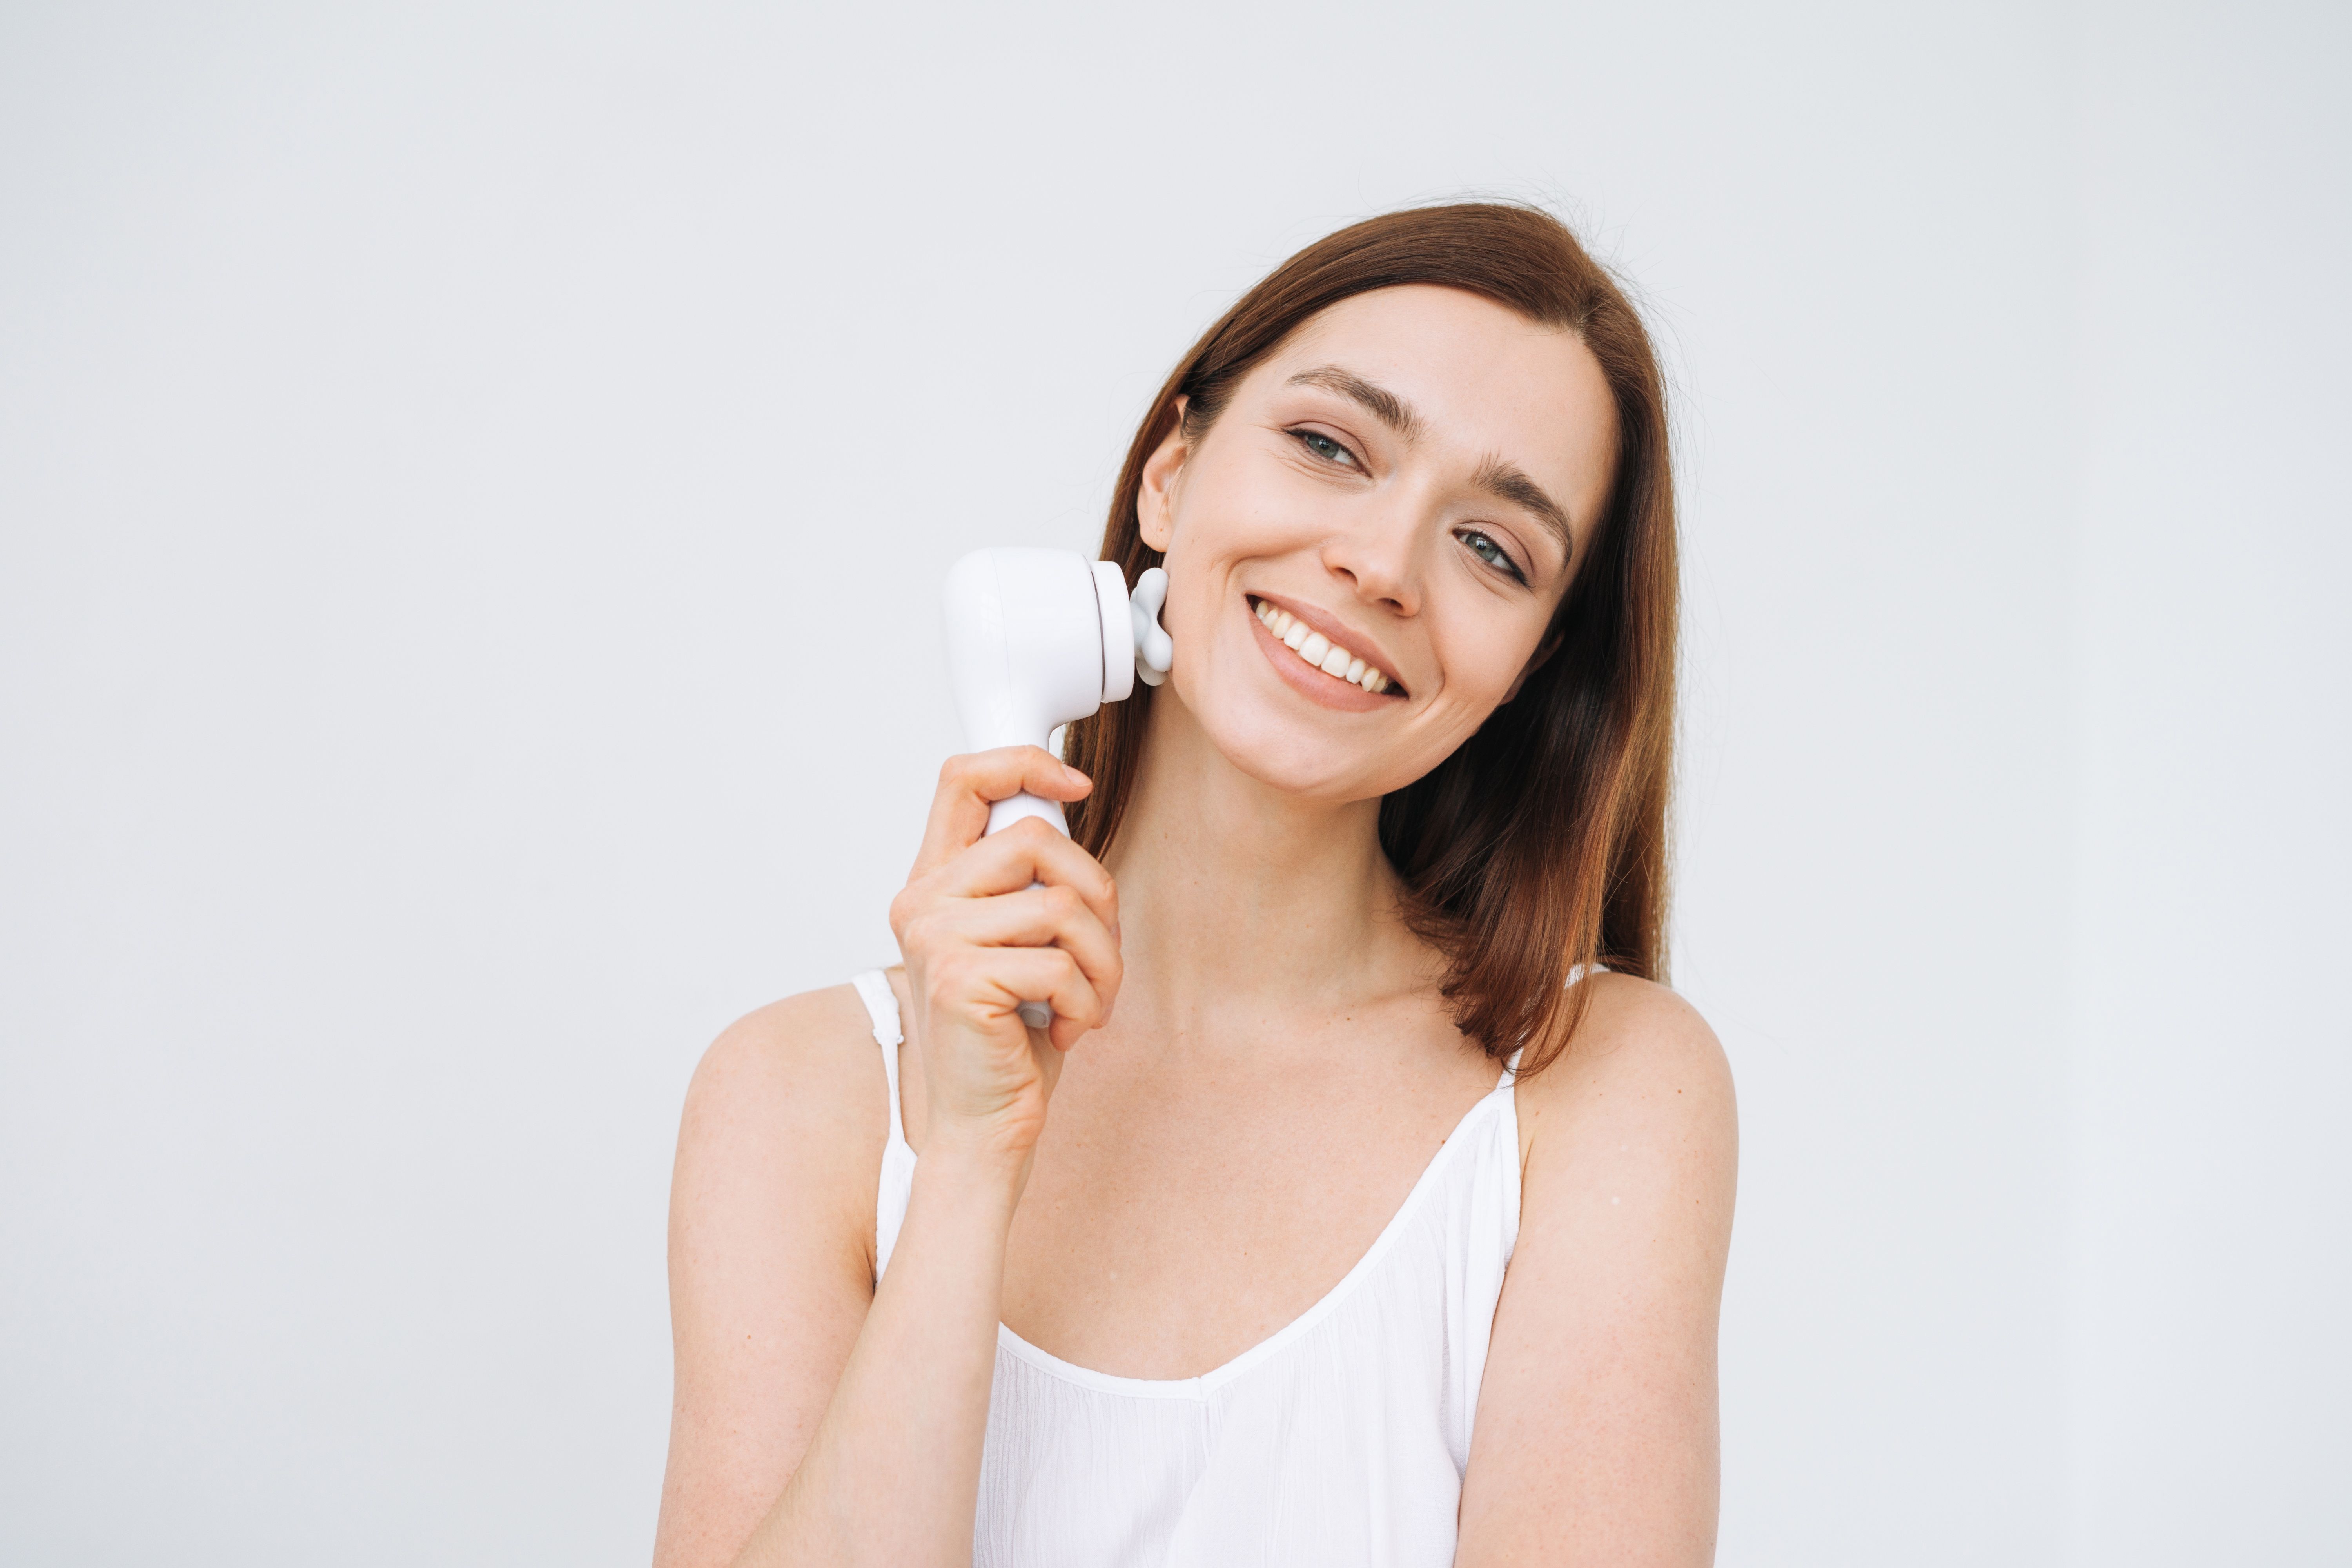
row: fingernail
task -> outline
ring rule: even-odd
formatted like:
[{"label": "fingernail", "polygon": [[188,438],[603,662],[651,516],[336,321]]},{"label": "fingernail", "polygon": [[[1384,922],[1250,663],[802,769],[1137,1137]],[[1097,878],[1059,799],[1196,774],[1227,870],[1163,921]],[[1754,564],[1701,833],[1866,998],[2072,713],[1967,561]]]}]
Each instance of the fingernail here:
[{"label": "fingernail", "polygon": [[1065,764],[1065,771],[1073,783],[1085,783],[1088,782],[1087,775],[1074,767]]}]

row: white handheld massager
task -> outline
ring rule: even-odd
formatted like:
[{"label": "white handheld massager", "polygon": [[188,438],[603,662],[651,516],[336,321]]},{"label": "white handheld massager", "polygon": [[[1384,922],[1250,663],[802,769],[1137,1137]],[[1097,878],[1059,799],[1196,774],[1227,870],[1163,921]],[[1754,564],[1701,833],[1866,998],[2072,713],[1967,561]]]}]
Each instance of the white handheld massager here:
[{"label": "white handheld massager", "polygon": [[[1088,561],[1074,551],[999,547],[969,552],[950,570],[944,590],[946,635],[952,694],[969,742],[974,751],[1020,744],[1045,745],[1054,729],[1092,716],[1102,703],[1128,699],[1139,676],[1150,686],[1161,683],[1172,664],[1172,643],[1157,620],[1166,595],[1166,574],[1156,566],[1142,573],[1131,596],[1118,563]],[[1067,822],[1059,804],[1024,793],[992,804],[986,831],[992,834],[1025,817],[1040,816],[1066,834]],[[1025,1023],[1043,1029],[1051,1022],[1051,1010],[1044,1002],[1025,1002],[1018,1011]]]}]

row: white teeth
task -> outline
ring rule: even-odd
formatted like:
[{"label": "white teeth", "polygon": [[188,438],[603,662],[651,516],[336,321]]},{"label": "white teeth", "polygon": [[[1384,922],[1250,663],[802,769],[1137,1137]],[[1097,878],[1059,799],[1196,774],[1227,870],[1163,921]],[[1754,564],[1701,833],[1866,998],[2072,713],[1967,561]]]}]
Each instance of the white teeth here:
[{"label": "white teeth", "polygon": [[1263,600],[1257,605],[1257,617],[1286,646],[1326,674],[1356,684],[1371,694],[1385,693],[1392,684],[1380,670],[1315,632],[1303,622]]}]

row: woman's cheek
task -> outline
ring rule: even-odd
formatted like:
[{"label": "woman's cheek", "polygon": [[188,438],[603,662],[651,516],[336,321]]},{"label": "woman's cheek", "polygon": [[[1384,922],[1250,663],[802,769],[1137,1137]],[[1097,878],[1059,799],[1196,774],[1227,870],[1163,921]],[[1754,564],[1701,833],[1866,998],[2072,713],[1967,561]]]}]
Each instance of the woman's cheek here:
[{"label": "woman's cheek", "polygon": [[1489,711],[1501,705],[1518,674],[1533,653],[1533,643],[1518,638],[1498,639],[1492,647],[1485,651],[1476,667],[1479,671],[1478,700]]}]

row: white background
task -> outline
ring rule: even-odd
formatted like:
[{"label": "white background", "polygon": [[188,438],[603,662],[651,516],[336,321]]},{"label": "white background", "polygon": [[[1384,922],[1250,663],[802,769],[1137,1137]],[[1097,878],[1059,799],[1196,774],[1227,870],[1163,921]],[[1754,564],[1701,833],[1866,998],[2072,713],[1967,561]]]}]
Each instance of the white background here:
[{"label": "white background", "polygon": [[8,5],[0,12],[0,1558],[11,1563],[638,1563],[648,1552],[669,1395],[662,1226],[676,1110],[701,1046],[741,1011],[893,956],[885,917],[953,725],[939,668],[937,583],[977,542],[1091,543],[1140,404],[1196,331],[1283,255],[1339,223],[1405,202],[1482,192],[1550,201],[1637,283],[1675,368],[1689,557],[1678,981],[1724,1036],[1743,1095],[1743,1192],[1724,1325],[1725,1564],[2310,1563],[2352,1557],[2347,1021],[2352,686],[2345,364],[2352,356],[2352,15],[2340,5],[814,8]]}]

